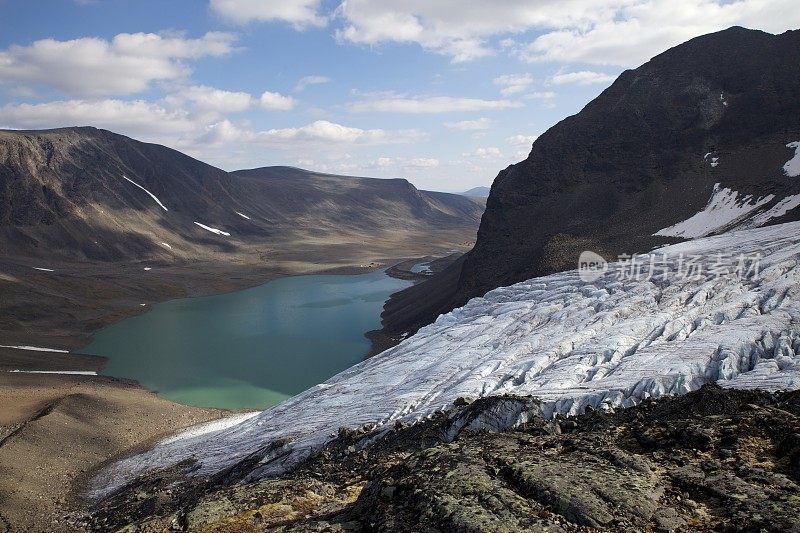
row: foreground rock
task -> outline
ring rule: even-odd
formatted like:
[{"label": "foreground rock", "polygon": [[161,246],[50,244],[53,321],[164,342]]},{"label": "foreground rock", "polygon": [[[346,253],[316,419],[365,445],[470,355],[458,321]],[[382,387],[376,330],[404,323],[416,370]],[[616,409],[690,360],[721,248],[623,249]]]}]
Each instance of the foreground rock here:
[{"label": "foreground rock", "polygon": [[654,401],[616,412],[591,412],[574,418],[549,421],[534,417],[511,431],[497,432],[510,409],[522,420],[538,408],[534,399],[503,397],[480,400],[470,405],[465,401],[423,423],[386,432],[376,430],[344,431],[322,451],[282,478],[242,484],[247,461],[217,476],[175,485],[179,468],[153,473],[101,503],[86,525],[94,530],[159,531],[167,528],[196,531],[562,531],[621,530],[626,531],[793,530],[800,520],[800,392],[782,393],[728,390],[711,385],[685,396]]}]

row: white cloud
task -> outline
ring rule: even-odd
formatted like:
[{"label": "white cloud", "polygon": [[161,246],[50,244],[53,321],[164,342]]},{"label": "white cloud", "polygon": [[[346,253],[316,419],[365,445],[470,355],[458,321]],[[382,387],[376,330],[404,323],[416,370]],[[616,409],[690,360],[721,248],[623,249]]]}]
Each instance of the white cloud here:
[{"label": "white cloud", "polygon": [[319,120],[305,126],[255,131],[239,128],[228,121],[223,121],[208,127],[205,135],[201,139],[211,144],[225,142],[251,142],[281,148],[300,149],[309,144],[346,144],[369,145],[400,144],[416,142],[425,138],[425,134],[417,130],[401,130],[365,129],[350,127],[324,120]]},{"label": "white cloud", "polygon": [[502,87],[501,92],[502,96],[508,96],[524,92],[533,82],[533,77],[529,74],[512,74],[508,75],[505,75],[494,78],[493,83]]},{"label": "white cloud", "polygon": [[401,169],[410,170],[420,170],[436,168],[440,166],[440,159],[425,157],[410,158],[382,156],[364,165],[364,169],[370,170],[388,171],[394,172]]},{"label": "white cloud", "polygon": [[[343,21],[343,27],[336,32],[339,39],[355,43],[374,45],[386,42],[415,43],[429,50],[449,56],[456,62],[477,59],[496,52],[492,39],[500,37],[499,49],[515,53],[529,61],[579,62],[630,67],[638,65],[666,49],[696,36],[738,25],[779,33],[800,26],[800,13],[794,0],[641,0],[541,0],[524,2],[519,0],[474,1],[452,0],[403,0],[345,0],[335,12]],[[520,33],[534,31],[540,35],[531,42],[518,43]]]},{"label": "white cloud", "polygon": [[184,78],[190,71],[184,61],[209,56],[221,56],[231,53],[234,49],[235,36],[227,33],[210,32],[197,39],[187,39],[181,36],[148,33],[118,34],[110,42],[99,38],[89,37],[65,41],[50,39],[38,40],[27,46],[13,45],[0,52],[0,83],[11,83],[50,86],[72,96],[100,96],[133,94],[147,89],[151,82]]},{"label": "white cloud", "polygon": [[345,0],[338,9],[336,14],[344,20],[344,27],[336,32],[339,39],[362,44],[376,44],[384,42],[397,42],[416,43],[427,49],[449,56],[456,62],[472,60],[490,55],[493,51],[486,41],[494,35],[521,32],[534,27],[550,27],[554,24],[560,26],[569,23],[587,23],[591,21],[591,13],[605,10],[605,5],[617,3],[611,0],[578,0],[567,3],[560,0],[540,0],[536,2],[522,2],[518,0],[504,0],[464,2],[460,0],[406,0],[401,3],[391,0]]},{"label": "white cloud", "polygon": [[205,126],[204,132],[196,138],[189,140],[183,142],[191,146],[202,145],[218,145],[232,143],[237,144],[254,138],[252,132],[241,129],[228,120],[222,120],[222,121]]},{"label": "white cloud", "polygon": [[370,138],[374,139],[383,138],[386,133],[382,130],[364,130],[359,128],[349,127],[339,124],[323,120],[319,120],[305,126],[295,128],[273,129],[261,133],[260,135],[265,138],[285,140],[308,140],[330,142],[337,142],[354,143],[360,140],[362,141],[366,138]]},{"label": "white cloud", "polygon": [[51,102],[38,104],[8,104],[0,108],[0,114],[5,126],[26,129],[42,129],[60,127],[89,125],[131,134],[170,134],[191,132],[200,126],[183,110],[169,109],[160,105],[139,100],[129,101],[107,99],[96,101],[75,100]]},{"label": "white cloud", "polygon": [[483,159],[492,159],[501,157],[502,153],[500,149],[496,147],[480,147],[470,154],[464,154],[466,157],[471,156]]},{"label": "white cloud", "polygon": [[211,0],[210,5],[212,10],[231,22],[238,24],[246,24],[250,22],[284,21],[290,23],[297,29],[302,29],[309,26],[324,26],[327,22],[327,18],[319,14],[320,0]]},{"label": "white cloud", "polygon": [[404,113],[442,113],[459,111],[463,112],[468,111],[496,110],[521,107],[521,103],[505,100],[490,100],[470,98],[443,97],[422,97],[410,98],[394,97],[360,101],[351,104],[347,107],[353,112],[381,112]]},{"label": "white cloud", "polygon": [[555,92],[549,91],[538,91],[526,94],[522,97],[525,99],[536,100],[549,100],[553,99],[557,96]]},{"label": "white cloud", "polygon": [[289,111],[295,107],[296,103],[295,99],[290,96],[285,96],[277,92],[273,92],[265,91],[260,98],[260,104],[262,108],[269,110]]},{"label": "white cloud", "polygon": [[176,107],[180,106],[185,102],[190,102],[198,111],[205,112],[224,113],[245,111],[250,108],[253,102],[252,96],[245,92],[233,92],[205,86],[190,86],[179,90],[165,99]]},{"label": "white cloud", "polygon": [[536,135],[515,135],[507,138],[506,140],[509,144],[516,147],[523,146],[529,147],[539,137]]},{"label": "white cloud", "polygon": [[388,144],[412,142],[422,139],[423,135],[416,130],[389,131],[381,129],[371,129],[367,130],[343,125],[323,120],[319,120],[305,126],[297,128],[274,129],[263,132],[261,136],[268,139],[313,141],[354,143],[359,144]]},{"label": "white cloud", "polygon": [[449,122],[445,123],[445,126],[452,129],[463,131],[473,131],[486,130],[491,128],[493,124],[493,121],[487,118],[478,118],[480,119],[457,121],[459,122]]},{"label": "white cloud", "polygon": [[307,87],[313,85],[325,84],[330,82],[330,78],[324,76],[314,75],[304,77],[299,80],[294,88],[294,92],[299,92],[303,91]]},{"label": "white cloud", "polygon": [[591,84],[609,84],[615,80],[616,76],[598,72],[590,71],[575,71],[577,72],[559,73],[554,75],[548,79],[548,83],[557,85],[568,84],[590,85]]},{"label": "white cloud", "polygon": [[519,51],[521,56],[530,61],[546,60],[564,62],[582,62],[602,65],[637,66],[665,50],[697,36],[721,30],[734,25],[739,25],[777,33],[800,26],[800,13],[793,0],[673,0],[669,2],[651,0],[647,1],[619,1],[615,7],[604,13],[600,11],[588,25],[571,24],[560,27],[554,26],[555,30],[540,36]]},{"label": "white cloud", "polygon": [[432,158],[416,158],[409,160],[407,166],[414,168],[431,168],[438,167],[440,163],[438,159]]},{"label": "white cloud", "polygon": [[524,158],[530,153],[532,144],[535,142],[538,137],[537,135],[525,135],[519,134],[506,138],[506,142],[510,145],[515,148],[514,155],[518,158]]}]

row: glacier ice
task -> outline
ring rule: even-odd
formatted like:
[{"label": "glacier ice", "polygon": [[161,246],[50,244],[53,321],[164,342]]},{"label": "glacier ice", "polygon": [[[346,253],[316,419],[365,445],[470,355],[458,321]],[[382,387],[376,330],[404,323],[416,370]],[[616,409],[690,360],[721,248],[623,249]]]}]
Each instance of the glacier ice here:
[{"label": "glacier ice", "polygon": [[[612,263],[609,271],[593,283],[582,282],[577,270],[534,279],[492,291],[443,316],[394,347],[343,372],[325,382],[239,423],[218,425],[218,430],[190,433],[156,444],[152,449],[111,466],[96,479],[96,497],[123,485],[139,474],[195,457],[198,475],[214,473],[255,455],[262,458],[249,479],[280,473],[323,446],[342,427],[355,428],[368,424],[414,423],[450,406],[458,397],[473,398],[504,394],[531,395],[540,399],[543,416],[579,413],[588,406],[599,408],[628,407],[648,397],[685,393],[713,381],[724,387],[787,389],[800,387],[800,223],[789,223],[702,238],[659,249],[651,254],[662,258],[664,272],[650,279],[617,277],[619,263]],[[720,257],[735,258],[739,253],[761,258],[756,272],[719,268]],[[691,276],[678,276],[686,257],[701,257],[707,267]]]}]

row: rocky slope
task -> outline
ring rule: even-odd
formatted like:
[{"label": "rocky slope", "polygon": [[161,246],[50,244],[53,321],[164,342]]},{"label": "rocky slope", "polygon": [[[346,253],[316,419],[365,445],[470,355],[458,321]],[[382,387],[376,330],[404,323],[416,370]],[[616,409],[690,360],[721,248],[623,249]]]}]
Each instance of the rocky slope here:
[{"label": "rocky slope", "polygon": [[429,420],[411,427],[395,426],[389,433],[372,430],[344,431],[324,449],[285,478],[239,484],[246,467],[188,484],[175,484],[174,471],[161,471],[104,501],[88,518],[70,517],[73,524],[85,523],[96,531],[112,531],[126,525],[129,532],[151,532],[171,529],[193,531],[608,531],[787,531],[795,527],[800,515],[800,398],[797,392],[773,394],[706,387],[686,396],[653,401],[614,413],[598,411],[565,420],[545,421],[537,416],[508,432],[495,423],[506,411],[536,411],[536,400],[519,397],[492,398],[469,403],[461,401]]},{"label": "rocky slope", "polygon": [[592,250],[608,258],[645,251],[666,242],[722,232],[733,228],[777,223],[800,219],[800,168],[794,166],[800,137],[800,30],[777,35],[735,27],[721,32],[700,37],[662,53],[637,69],[627,71],[579,113],[565,119],[537,138],[527,159],[500,172],[492,187],[475,246],[463,261],[441,275],[403,292],[385,306],[384,323],[387,333],[397,336],[431,322],[439,315],[497,287],[575,267],[581,250]]}]

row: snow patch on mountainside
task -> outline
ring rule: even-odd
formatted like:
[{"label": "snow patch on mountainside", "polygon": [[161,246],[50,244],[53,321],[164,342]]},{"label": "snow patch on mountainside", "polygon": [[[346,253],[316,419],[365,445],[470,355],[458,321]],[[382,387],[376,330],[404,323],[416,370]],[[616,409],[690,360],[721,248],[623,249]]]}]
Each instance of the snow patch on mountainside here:
[{"label": "snow patch on mountainside", "polygon": [[[603,408],[634,405],[645,398],[690,392],[711,381],[726,387],[779,389],[800,387],[800,223],[791,223],[688,241],[652,252],[664,269],[659,275],[646,278],[618,276],[624,265],[615,262],[603,276],[591,283],[583,282],[575,270],[496,289],[441,317],[402,343],[250,419],[209,432],[203,431],[166,440],[145,453],[123,460],[98,477],[95,495],[105,494],[142,473],[193,458],[197,460],[196,476],[211,474],[253,456],[262,458],[248,479],[281,473],[323,446],[342,427],[356,428],[365,424],[390,425],[399,420],[410,424],[448,407],[459,397],[472,398],[507,394],[532,395],[540,399],[543,416],[580,413],[588,406]],[[703,267],[690,276],[680,274],[690,256]],[[746,270],[735,266],[745,256],[758,258]]]},{"label": "snow patch on mountainside", "polygon": [[42,347],[22,345],[0,345],[0,348],[13,349],[31,351],[48,352],[65,353],[69,353],[68,350],[48,348]]},{"label": "snow patch on mountainside", "polygon": [[708,158],[715,152],[709,152],[704,155],[703,159],[709,163],[711,167],[715,167],[718,166],[719,162],[719,157],[714,157]]},{"label": "snow patch on mountainside", "polygon": [[786,197],[777,203],[771,208],[763,212],[756,215],[739,226],[740,229],[745,229],[763,226],[771,219],[780,217],[792,210],[800,206],[800,194]]},{"label": "snow patch on mountainside", "polygon": [[[772,201],[775,197],[771,195],[756,199],[749,195],[739,198],[739,192],[726,188],[721,188],[718,182],[713,189],[711,198],[703,210],[686,220],[669,227],[659,230],[653,236],[667,236],[687,238],[695,238],[707,236],[715,232],[723,230],[736,223],[744,221],[749,214]],[[773,216],[766,217],[757,217],[761,224],[750,224],[750,226],[762,225]]]},{"label": "snow patch on mountainside", "polygon": [[793,158],[786,162],[787,163],[783,166],[783,170],[786,175],[790,177],[796,177],[800,176],[800,141],[796,141],[785,145],[789,148],[795,148],[795,154]]},{"label": "snow patch on mountainside", "polygon": [[216,228],[211,227],[195,221],[194,224],[210,232],[214,233],[218,235],[226,236],[230,236],[230,233],[221,230]]},{"label": "snow patch on mountainside", "polygon": [[149,195],[164,211],[168,211],[167,207],[151,192],[146,188],[127,177],[128,176],[122,175],[123,178],[137,187],[141,189]]},{"label": "snow patch on mountainside", "polygon": [[24,370],[23,370],[11,370],[7,372],[14,373],[37,374],[69,375],[90,376],[94,376],[98,375],[96,371],[67,371],[63,370],[51,371]]}]

